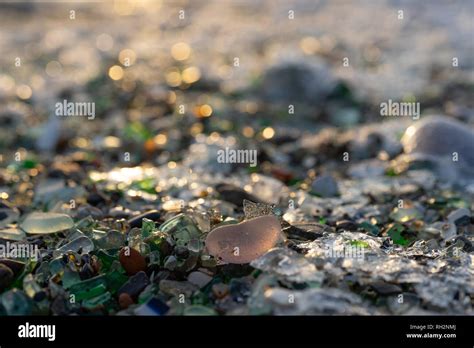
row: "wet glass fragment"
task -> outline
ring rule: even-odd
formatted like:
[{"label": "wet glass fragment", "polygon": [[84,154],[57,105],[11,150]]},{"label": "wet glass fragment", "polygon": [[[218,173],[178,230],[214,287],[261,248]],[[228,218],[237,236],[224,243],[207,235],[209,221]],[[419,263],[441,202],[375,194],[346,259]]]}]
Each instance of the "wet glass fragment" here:
[{"label": "wet glass fragment", "polygon": [[301,255],[290,249],[278,248],[274,248],[259,258],[251,262],[251,266],[258,269],[275,275],[275,276],[295,282],[313,282],[320,283],[323,281],[324,277],[323,273],[317,271],[316,266]]},{"label": "wet glass fragment", "polygon": [[393,212],[390,214],[390,218],[395,221],[404,223],[409,221],[422,218],[422,215],[417,208],[395,208]]},{"label": "wet glass fragment", "polygon": [[200,305],[194,305],[186,307],[183,314],[189,316],[210,316],[217,315],[217,312],[211,308]]},{"label": "wet glass fragment", "polygon": [[277,217],[270,215],[262,216],[237,224],[218,227],[210,232],[206,239],[206,246],[210,254],[220,259],[225,262],[243,264],[251,261],[262,255],[276,244],[281,239],[281,227]]},{"label": "wet glass fragment", "polygon": [[142,305],[136,308],[134,311],[135,314],[141,316],[161,316],[166,314],[169,310],[169,307],[166,303],[154,297]]},{"label": "wet glass fragment", "polygon": [[18,289],[13,289],[6,292],[1,295],[0,302],[5,310],[7,315],[17,316],[20,315],[32,315],[33,305],[32,300],[22,291]]},{"label": "wet glass fragment", "polygon": [[393,242],[399,245],[406,246],[414,239],[414,237],[407,234],[404,226],[400,224],[394,224],[387,232],[388,236],[393,240]]},{"label": "wet glass fragment", "polygon": [[112,298],[110,292],[106,292],[104,293],[99,295],[95,297],[87,299],[82,301],[82,307],[86,309],[93,310],[106,305]]},{"label": "wet glass fragment", "polygon": [[0,230],[0,238],[3,239],[15,241],[20,241],[25,239],[26,237],[26,233],[21,230],[17,228],[13,227],[7,227],[7,228]]},{"label": "wet glass fragment", "polygon": [[453,211],[447,216],[447,220],[450,222],[460,226],[467,225],[469,224],[471,217],[471,213],[469,209],[465,208],[460,208]]},{"label": "wet glass fragment", "polygon": [[111,229],[99,238],[95,239],[95,243],[99,248],[108,249],[117,249],[123,246],[125,242],[124,234],[123,234],[119,231]]},{"label": "wet glass fragment", "polygon": [[53,252],[53,257],[56,257],[61,255],[69,251],[72,251],[83,254],[87,254],[92,251],[94,250],[94,245],[92,241],[87,237],[85,236],[81,236],[68,243],[57,249]]},{"label": "wet glass fragment", "polygon": [[147,218],[143,218],[142,220],[142,224],[141,233],[143,238],[145,238],[151,235],[151,234],[155,229],[155,222]]},{"label": "wet glass fragment", "polygon": [[21,228],[26,232],[32,234],[46,234],[53,233],[61,231],[66,230],[73,227],[74,223],[72,219],[66,214],[54,213],[30,213],[21,224]]},{"label": "wet glass fragment", "polygon": [[127,282],[118,290],[118,294],[127,293],[131,297],[137,299],[139,295],[150,283],[149,279],[145,272],[142,271],[129,278]]},{"label": "wet glass fragment", "polygon": [[196,225],[192,219],[186,215],[180,214],[163,223],[159,228],[161,232],[171,237],[176,243],[176,245],[185,245],[192,239],[199,239],[201,233]]}]

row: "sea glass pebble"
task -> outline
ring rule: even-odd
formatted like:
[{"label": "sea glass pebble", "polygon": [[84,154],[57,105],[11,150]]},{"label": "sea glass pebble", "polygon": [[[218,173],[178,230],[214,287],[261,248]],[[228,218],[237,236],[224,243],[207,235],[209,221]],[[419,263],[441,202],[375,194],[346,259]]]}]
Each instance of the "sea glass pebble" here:
[{"label": "sea glass pebble", "polygon": [[46,234],[53,233],[61,231],[66,230],[73,227],[74,223],[71,217],[65,214],[57,213],[35,213],[37,212],[29,214],[21,224],[21,228],[26,232],[30,234]]},{"label": "sea glass pebble", "polygon": [[422,119],[407,129],[401,141],[406,154],[416,153],[435,157],[442,156],[453,156],[453,153],[457,154],[458,160],[468,166],[474,169],[474,130],[469,126],[451,118],[439,116],[431,116]]},{"label": "sea glass pebble", "polygon": [[85,236],[81,236],[77,238],[66,244],[62,246],[58,249],[53,251],[53,257],[57,257],[69,251],[77,252],[81,252],[81,254],[86,254],[94,250],[94,246],[93,242],[87,237]]},{"label": "sea glass pebble", "polygon": [[206,245],[210,254],[228,263],[243,264],[248,263],[257,258],[276,245],[281,235],[281,226],[277,217],[272,215],[266,215],[236,224],[220,226],[209,233],[206,239]]},{"label": "sea glass pebble", "polygon": [[0,239],[12,240],[19,241],[23,240],[26,236],[24,232],[19,229],[14,227],[4,229],[0,230]]}]

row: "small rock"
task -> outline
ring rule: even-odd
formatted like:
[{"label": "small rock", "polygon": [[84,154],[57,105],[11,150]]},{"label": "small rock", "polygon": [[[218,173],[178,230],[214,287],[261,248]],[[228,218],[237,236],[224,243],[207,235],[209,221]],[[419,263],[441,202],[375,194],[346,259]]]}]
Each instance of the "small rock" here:
[{"label": "small rock", "polygon": [[97,206],[105,204],[107,201],[106,197],[102,194],[97,192],[93,192],[89,194],[87,198],[87,203],[93,206]]},{"label": "small rock", "polygon": [[323,198],[332,197],[338,196],[339,194],[338,184],[337,183],[332,176],[324,175],[319,177],[314,180],[311,186],[311,192]]},{"label": "small rock", "polygon": [[28,315],[32,315],[33,305],[33,301],[25,293],[25,292],[16,288],[14,288],[0,295],[0,303],[3,307],[7,315],[11,316]]},{"label": "small rock", "polygon": [[230,294],[233,300],[234,301],[240,303],[245,303],[246,299],[250,296],[252,288],[253,282],[252,284],[253,278],[251,277],[244,277],[240,278],[235,278],[231,280],[229,286]]},{"label": "small rock", "polygon": [[455,224],[456,225],[460,226],[464,225],[468,225],[470,222],[471,214],[469,209],[465,208],[460,208],[451,212],[447,217],[448,221]]},{"label": "small rock", "polygon": [[118,301],[121,309],[125,309],[129,307],[130,305],[134,304],[134,302],[132,298],[128,293],[124,292],[120,294],[119,297]]},{"label": "small rock", "polygon": [[263,86],[262,90],[264,99],[270,102],[291,104],[297,102],[313,105],[323,100],[333,91],[336,86],[336,80],[331,74],[327,66],[322,61],[314,60],[310,61],[298,60],[290,60],[281,62],[272,67],[265,72],[262,81]]},{"label": "small rock", "polygon": [[262,255],[276,245],[281,236],[281,227],[277,217],[270,215],[266,215],[236,224],[221,226],[211,231],[206,238],[206,245],[210,254],[221,259],[225,262],[240,264],[248,263]]},{"label": "small rock", "polygon": [[183,246],[176,246],[174,251],[177,257],[177,258],[184,259],[188,258],[189,256],[189,250],[187,247]]},{"label": "small rock", "polygon": [[10,268],[3,264],[0,264],[0,292],[4,290],[9,287],[12,283],[14,279],[14,273]]},{"label": "small rock", "polygon": [[150,281],[148,277],[145,272],[141,271],[129,278],[129,280],[118,290],[118,294],[126,293],[133,298],[137,298],[140,293],[144,290],[146,286],[150,284]]},{"label": "small rock", "polygon": [[226,184],[221,184],[216,185],[216,190],[220,195],[220,199],[231,203],[239,207],[242,206],[244,200],[248,200],[254,202],[260,202],[256,197],[250,194],[244,190],[234,185]]},{"label": "small rock", "polygon": [[146,218],[153,221],[159,221],[161,216],[160,212],[156,210],[153,210],[149,211],[134,217],[128,220],[131,229],[132,228],[136,227],[141,228],[142,226],[142,218]]},{"label": "small rock", "polygon": [[79,220],[80,220],[89,216],[90,216],[96,220],[100,220],[102,219],[104,215],[102,211],[101,210],[97,208],[87,204],[88,205],[83,205],[79,207],[75,213],[74,217]]},{"label": "small rock", "polygon": [[120,206],[118,206],[110,209],[108,214],[116,219],[120,219],[125,218],[123,219],[128,219],[130,215],[130,211]]},{"label": "small rock", "polygon": [[68,315],[69,311],[68,306],[69,301],[64,296],[58,295],[59,296],[55,297],[51,304],[51,313],[54,315],[64,316]]},{"label": "small rock", "polygon": [[312,240],[322,237],[324,232],[332,232],[332,230],[329,226],[317,223],[296,223],[284,229],[283,231],[288,237],[293,239]]},{"label": "small rock", "polygon": [[147,266],[145,258],[136,250],[132,248],[125,247],[121,249],[119,256],[119,260],[121,264],[129,276],[130,275],[134,275],[141,271],[145,271]]},{"label": "small rock", "polygon": [[42,203],[46,203],[56,201],[68,202],[72,199],[79,197],[86,193],[82,186],[67,186],[64,179],[46,179],[41,181],[36,185],[35,189],[34,202],[38,204]]},{"label": "small rock", "polygon": [[435,116],[425,117],[407,129],[401,141],[405,154],[399,157],[400,163],[408,164],[410,168],[420,167],[429,169],[443,181],[452,182],[462,186],[465,183],[472,183],[474,171],[474,153],[472,150],[474,147],[474,131],[472,127],[468,125],[447,117]]},{"label": "small rock", "polygon": [[193,272],[191,272],[188,277],[188,281],[193,284],[197,285],[200,289],[206,286],[212,279],[212,277],[204,273],[197,271]]},{"label": "small rock", "polygon": [[15,277],[19,275],[23,270],[25,266],[25,263],[19,261],[8,259],[0,259],[0,265],[4,265],[6,266],[13,271]]},{"label": "small rock", "polygon": [[92,278],[96,273],[94,269],[89,263],[85,263],[82,267],[79,273],[81,280],[84,280]]},{"label": "small rock", "polygon": [[441,236],[441,232],[440,228],[430,225],[428,226],[427,226],[420,231],[418,235],[419,238],[424,240],[439,239]]},{"label": "small rock", "polygon": [[474,147],[474,132],[469,126],[451,118],[438,116],[432,116],[430,117],[425,117],[408,128],[401,140],[405,153],[421,153],[434,156],[448,156],[452,157],[455,151],[458,155],[458,159],[474,168],[474,153],[472,150]]},{"label": "small rock", "polygon": [[219,284],[214,284],[212,287],[212,291],[214,295],[217,299],[221,299],[228,295],[229,293],[229,287],[227,284],[221,283],[217,283]]},{"label": "small rock", "polygon": [[4,227],[8,225],[17,221],[20,215],[18,209],[13,207],[13,208],[8,206],[8,205],[1,202],[0,203],[0,227]]},{"label": "small rock", "polygon": [[160,291],[168,295],[173,296],[178,296],[184,294],[186,298],[190,298],[194,292],[198,290],[197,286],[189,282],[185,281],[179,281],[169,280],[165,279],[165,280],[160,281],[159,285]]},{"label": "small rock", "polygon": [[169,307],[167,304],[160,300],[154,297],[152,297],[149,301],[138,307],[134,310],[134,313],[139,316],[160,316],[166,314],[167,311],[168,313]]},{"label": "small rock", "polygon": [[170,255],[165,258],[163,267],[168,270],[173,272],[178,265],[178,260],[175,255]]},{"label": "small rock", "polygon": [[382,281],[377,281],[373,283],[372,282],[371,286],[376,292],[382,295],[388,295],[401,293],[402,290],[400,286]]},{"label": "small rock", "polygon": [[474,251],[474,247],[472,242],[467,238],[463,236],[459,236],[455,238],[455,244],[459,245],[462,247],[463,251],[468,252],[468,253]]},{"label": "small rock", "polygon": [[358,226],[355,222],[348,220],[342,220],[336,222],[336,227],[339,231],[340,229],[344,230],[353,231],[357,230]]},{"label": "small rock", "polygon": [[438,224],[437,225],[441,231],[441,236],[445,241],[450,240],[456,237],[457,233],[457,229],[455,224],[449,222],[445,223],[439,222],[432,225]]}]

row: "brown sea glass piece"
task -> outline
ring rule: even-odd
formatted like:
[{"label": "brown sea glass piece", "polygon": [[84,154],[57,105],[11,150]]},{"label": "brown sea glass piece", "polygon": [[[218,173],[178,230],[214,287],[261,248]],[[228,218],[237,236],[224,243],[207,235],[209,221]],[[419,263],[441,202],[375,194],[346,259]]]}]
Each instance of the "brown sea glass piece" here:
[{"label": "brown sea glass piece", "polygon": [[272,215],[262,216],[237,224],[221,226],[211,231],[206,238],[206,245],[210,254],[227,263],[243,264],[248,263],[262,255],[277,244],[281,235],[281,226],[277,217]]}]

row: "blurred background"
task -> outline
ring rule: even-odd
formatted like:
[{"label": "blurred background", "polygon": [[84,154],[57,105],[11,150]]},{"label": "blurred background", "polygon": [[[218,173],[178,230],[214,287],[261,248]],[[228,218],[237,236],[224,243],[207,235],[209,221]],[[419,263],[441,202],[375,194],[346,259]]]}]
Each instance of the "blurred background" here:
[{"label": "blurred background", "polygon": [[[63,294],[50,302],[41,289],[57,283],[87,290],[87,280],[100,274],[120,275],[117,269],[91,267],[96,255],[106,264],[127,264],[117,254],[127,242],[135,246],[140,269],[158,273],[145,297],[159,295],[178,314],[185,311],[173,295],[183,287],[193,292],[197,272],[200,283],[216,282],[201,292],[211,308],[204,308],[199,296],[188,313],[279,314],[472,314],[473,253],[474,137],[474,70],[473,1],[353,0],[208,0],[170,1],[119,0],[113,1],[0,1],[0,238],[39,245],[42,253],[41,266],[27,260],[23,276],[1,266],[0,290],[6,290],[0,299],[8,314],[34,313],[31,303],[40,304],[42,313],[62,314],[95,311],[111,313],[134,306],[115,297],[115,291],[129,279],[123,275],[110,291],[77,306],[68,304]],[[176,247],[169,237],[176,231],[197,241],[218,225],[271,213],[281,216],[285,235],[283,247],[267,253],[251,267],[219,267],[200,243]],[[430,113],[447,116],[427,122],[421,131],[408,127],[406,144],[399,142],[413,117],[382,117],[381,102],[419,102],[422,119]],[[257,167],[244,163],[218,163],[216,151],[227,148],[257,152]],[[326,252],[348,246],[362,247],[373,256],[362,261],[329,257]],[[64,102],[93,104],[93,115],[58,116],[56,107]],[[160,224],[160,234],[169,229],[166,241],[161,236],[159,253],[146,244],[156,222]],[[283,302],[291,288],[299,293],[296,307]],[[76,265],[66,255],[72,247],[78,254]],[[410,160],[422,162],[421,170],[409,170]],[[401,306],[396,295],[407,290],[406,302]],[[61,280],[60,275],[67,264],[71,272]],[[49,273],[48,264],[51,259],[57,273]],[[146,304],[133,313],[149,313]],[[268,233],[263,223],[254,233]],[[202,236],[188,236],[189,231],[203,231]],[[247,231],[239,239],[246,243]]]},{"label": "blurred background", "polygon": [[[354,129],[360,124],[385,121],[380,115],[380,103],[388,100],[421,102],[422,113],[444,113],[470,122],[473,117],[473,1],[442,1],[418,2],[397,0],[377,1],[304,1],[247,1],[243,0],[205,1],[117,0],[113,1],[9,1],[0,3],[0,66],[0,145],[5,163],[18,151],[51,158],[49,154],[60,154],[75,149],[97,151],[107,150],[109,167],[122,162],[118,149],[129,149],[131,165],[140,163],[165,164],[189,156],[184,150],[202,134],[212,135],[211,142],[226,134],[250,148],[261,147],[262,142],[279,145],[315,133],[328,126],[343,130]],[[57,118],[54,114],[56,102],[95,102],[95,117],[92,121],[82,117]],[[459,65],[453,68],[454,57]]]}]

